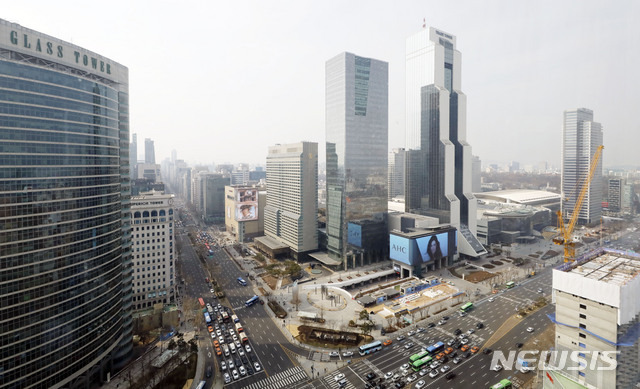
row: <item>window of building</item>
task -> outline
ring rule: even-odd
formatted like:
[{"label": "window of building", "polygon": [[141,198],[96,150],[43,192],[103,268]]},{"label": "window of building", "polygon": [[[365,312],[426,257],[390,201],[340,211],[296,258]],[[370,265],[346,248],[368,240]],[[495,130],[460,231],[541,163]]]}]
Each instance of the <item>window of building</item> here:
[{"label": "window of building", "polygon": [[586,329],[586,325],[582,323],[580,323],[579,326],[580,328],[585,329]]},{"label": "window of building", "polygon": [[586,315],[585,314],[581,314],[579,315],[580,319],[586,319]]},{"label": "window of building", "polygon": [[579,371],[578,373],[581,377],[585,377],[585,372]]},{"label": "window of building", "polygon": [[580,333],[579,332],[579,337],[582,338],[586,338],[586,334]]},{"label": "window of building", "polygon": [[579,347],[582,348],[586,348],[586,345],[583,343],[578,343]]},{"label": "window of building", "polygon": [[580,309],[586,309],[587,307],[585,306],[587,305],[581,304],[579,305]]}]

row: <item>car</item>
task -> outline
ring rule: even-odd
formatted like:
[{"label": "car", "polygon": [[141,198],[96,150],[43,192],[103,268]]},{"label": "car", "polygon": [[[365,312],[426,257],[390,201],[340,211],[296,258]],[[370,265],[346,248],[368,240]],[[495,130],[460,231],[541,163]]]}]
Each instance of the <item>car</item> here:
[{"label": "car", "polygon": [[225,384],[227,384],[231,382],[231,379],[229,373],[224,373],[224,380]]},{"label": "car", "polygon": [[426,382],[423,380],[421,380],[417,382],[414,388],[417,389],[421,389],[425,387],[426,386]]},{"label": "car", "polygon": [[386,380],[391,379],[389,378],[393,377],[393,372],[387,372],[386,374],[385,372],[384,379]]},{"label": "car", "polygon": [[246,356],[244,355],[240,357],[242,358],[241,359],[244,364],[248,364],[249,362]]},{"label": "car", "polygon": [[238,353],[240,356],[244,356],[245,354],[244,350],[241,348],[239,350],[238,348]]},{"label": "car", "polygon": [[399,381],[395,383],[394,386],[396,389],[400,389],[400,388],[404,387],[405,383],[401,381]]},{"label": "car", "polygon": [[351,351],[346,351],[342,353],[342,356],[345,357],[349,357],[353,356],[353,352]]},{"label": "car", "polygon": [[237,357],[235,358],[234,359],[236,366],[237,367],[242,366],[242,362],[240,358]]},{"label": "car", "polygon": [[465,344],[469,343],[469,339],[468,338],[464,338],[460,340],[460,343],[463,345],[467,345]]},{"label": "car", "polygon": [[451,379],[455,378],[456,374],[457,373],[451,372],[450,372],[444,377],[448,380],[452,380]]},{"label": "car", "polygon": [[219,341],[220,344],[224,344],[225,342],[225,340],[223,336],[220,336],[218,337]]},{"label": "car", "polygon": [[468,335],[465,333],[463,333],[459,335],[458,338],[461,339],[468,338]]},{"label": "car", "polygon": [[345,378],[345,374],[341,373],[340,373],[336,375],[335,374],[334,378],[336,382],[337,382]]},{"label": "car", "polygon": [[261,369],[261,367],[258,362],[254,362],[254,368],[256,372],[260,371]]},{"label": "car", "polygon": [[254,373],[254,371],[250,364],[247,364],[246,368],[247,372],[249,375],[253,375]]},{"label": "car", "polygon": [[443,318],[441,319],[445,320],[445,321],[450,319],[450,317],[448,316],[443,316]]},{"label": "car", "polygon": [[238,338],[236,334],[234,333],[233,332],[232,338],[234,342],[234,343],[238,341]]},{"label": "car", "polygon": [[483,352],[483,354],[487,355],[492,353],[492,349],[488,348],[484,348],[482,352]]},{"label": "car", "polygon": [[340,388],[345,387],[347,384],[348,383],[346,379],[343,379],[339,381],[338,384]]},{"label": "car", "polygon": [[449,347],[446,349],[445,349],[444,353],[447,355],[452,353],[453,352],[453,348]]},{"label": "car", "polygon": [[406,364],[401,365],[400,369],[403,370],[408,370],[410,368],[410,364],[408,363],[404,363]]},{"label": "car", "polygon": [[438,322],[438,325],[443,325],[448,321],[446,320],[444,318],[442,319]]},{"label": "car", "polygon": [[407,336],[411,337],[412,336],[416,334],[416,331],[414,330],[410,331],[407,333]]},{"label": "car", "polygon": [[440,366],[440,362],[439,361],[435,361],[433,362],[428,366],[432,369],[436,369]]},{"label": "car", "polygon": [[543,293],[543,289],[541,288],[540,288],[536,291],[539,293]]},{"label": "car", "polygon": [[434,323],[430,323],[426,326],[429,328],[431,328],[435,327],[435,324]]},{"label": "car", "polygon": [[496,372],[500,372],[503,368],[503,366],[499,364],[496,365],[491,369]]},{"label": "car", "polygon": [[232,372],[232,376],[234,380],[238,380],[239,379],[239,375],[237,370],[235,369],[233,369]]},{"label": "car", "polygon": [[482,322],[478,322],[476,325],[477,328],[480,329],[484,328],[484,324]]},{"label": "car", "polygon": [[208,326],[207,328],[209,333],[211,333],[215,330],[214,329],[212,325],[208,325]]},{"label": "car", "polygon": [[523,343],[516,343],[515,346],[516,348],[520,348],[523,347]]},{"label": "car", "polygon": [[461,347],[461,351],[463,352],[467,352],[465,351],[469,350],[470,346],[466,344],[465,344]]},{"label": "car", "polygon": [[438,374],[439,373],[437,369],[432,370],[429,374],[430,379],[431,378],[435,378]]},{"label": "car", "polygon": [[456,336],[460,335],[462,332],[462,330],[458,328],[458,329],[455,330],[454,333]]},{"label": "car", "polygon": [[222,334],[221,330],[219,329],[216,330],[216,335],[219,336],[223,335]]},{"label": "car", "polygon": [[456,339],[450,339],[447,343],[446,342],[447,346],[452,346],[454,343],[455,345]]},{"label": "car", "polygon": [[210,293],[213,293],[211,294],[215,293],[214,289],[210,289]]},{"label": "car", "polygon": [[445,365],[441,367],[440,370],[441,373],[445,373],[451,369],[450,367],[451,366]]},{"label": "car", "polygon": [[246,371],[245,367],[244,366],[240,366],[239,368],[239,372],[241,376],[245,376],[247,374]]},{"label": "car", "polygon": [[530,333],[534,332],[534,328],[533,327],[529,327],[525,330],[528,330],[526,331]]},{"label": "car", "polygon": [[333,351],[329,353],[329,357],[339,357],[339,353],[337,351]]},{"label": "car", "polygon": [[230,358],[227,362],[228,367],[231,371],[232,368],[233,370],[235,366],[233,360],[231,359]]},{"label": "car", "polygon": [[404,348],[408,350],[409,349],[413,347],[415,345],[413,344],[415,343],[409,342],[405,344]]},{"label": "car", "polygon": [[212,339],[216,339],[216,336],[214,332],[210,333]]},{"label": "car", "polygon": [[222,349],[219,347],[215,347],[215,349],[216,355],[221,356],[222,354]]},{"label": "car", "polygon": [[469,358],[471,354],[468,350],[467,353],[466,351],[463,355],[462,353],[462,357],[467,358]]},{"label": "car", "polygon": [[495,297],[490,297],[488,300],[488,302],[494,302],[495,301]]},{"label": "car", "polygon": [[383,346],[387,346],[392,344],[392,340],[390,339],[388,339],[383,342]]},{"label": "car", "polygon": [[237,349],[243,348],[242,347],[241,343],[237,340],[233,342],[235,343]]},{"label": "car", "polygon": [[465,312],[460,312],[459,316],[462,317],[464,317],[468,314]]},{"label": "car", "polygon": [[397,341],[401,341],[405,339],[405,336],[403,335],[401,335],[396,338]]},{"label": "car", "polygon": [[416,331],[417,333],[421,333],[427,330],[423,327],[418,327]]},{"label": "car", "polygon": [[467,332],[468,335],[470,335],[474,333],[476,331],[473,329],[469,329]]},{"label": "car", "polygon": [[428,374],[429,370],[430,369],[424,368],[422,369],[418,372],[418,373],[420,377],[424,376],[424,375]]},{"label": "car", "polygon": [[461,358],[459,357],[455,357],[452,362],[455,364],[459,364],[461,362]]},{"label": "car", "polygon": [[417,380],[417,375],[415,374],[413,374],[408,377],[407,376],[406,382],[409,383],[413,382],[413,381]]},{"label": "car", "polygon": [[474,354],[478,352],[479,351],[479,347],[477,346],[473,346],[470,350],[471,353]]},{"label": "car", "polygon": [[226,370],[227,368],[226,362],[223,359],[220,363],[220,367],[222,371]]},{"label": "car", "polygon": [[370,381],[371,380],[375,379],[377,377],[375,373],[373,372],[368,373],[365,377],[366,379]]},{"label": "car", "polygon": [[445,357],[445,353],[443,352],[441,352],[436,355],[436,360],[441,360]]}]

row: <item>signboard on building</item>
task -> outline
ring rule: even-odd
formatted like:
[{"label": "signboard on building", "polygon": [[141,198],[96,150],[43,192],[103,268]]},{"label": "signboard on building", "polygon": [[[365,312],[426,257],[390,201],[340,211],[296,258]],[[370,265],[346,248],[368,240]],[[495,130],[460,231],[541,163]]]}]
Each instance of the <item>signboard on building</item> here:
[{"label": "signboard on building", "polygon": [[362,227],[358,224],[352,223],[348,223],[348,243],[357,247],[362,247]]},{"label": "signboard on building", "polygon": [[455,231],[447,231],[415,238],[409,238],[392,234],[390,236],[390,258],[401,262],[411,266],[436,260],[450,255],[454,253],[458,243],[454,239],[453,249],[450,254],[450,244],[449,240],[450,236],[457,237]]},{"label": "signboard on building", "polygon": [[247,188],[243,189],[236,189],[235,216],[236,221],[249,221],[258,219],[258,197],[257,190],[253,188]]}]

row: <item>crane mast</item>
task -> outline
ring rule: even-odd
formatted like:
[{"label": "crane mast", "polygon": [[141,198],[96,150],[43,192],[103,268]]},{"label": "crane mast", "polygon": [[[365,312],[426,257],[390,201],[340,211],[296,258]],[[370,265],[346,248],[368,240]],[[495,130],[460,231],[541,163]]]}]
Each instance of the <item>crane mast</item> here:
[{"label": "crane mast", "polygon": [[587,191],[590,185],[602,153],[604,146],[600,144],[594,154],[586,180],[581,188],[571,215],[566,226],[561,211],[557,211],[557,221],[560,232],[560,236],[555,237],[552,241],[556,244],[564,246],[564,262],[571,262],[575,260],[575,243],[572,238],[572,234],[578,219],[581,207]]}]

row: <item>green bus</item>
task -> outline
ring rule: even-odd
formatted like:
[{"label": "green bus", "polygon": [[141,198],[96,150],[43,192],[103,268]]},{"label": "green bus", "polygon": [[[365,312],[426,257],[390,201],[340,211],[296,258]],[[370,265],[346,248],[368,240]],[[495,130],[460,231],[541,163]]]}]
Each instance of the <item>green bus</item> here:
[{"label": "green bus", "polygon": [[418,360],[417,360],[411,364],[412,369],[416,372],[420,370],[425,366],[432,361],[432,356],[427,356],[423,358]]},{"label": "green bus", "polygon": [[426,350],[422,350],[422,351],[416,354],[412,355],[409,359],[410,363],[412,363],[429,355],[429,354]]},{"label": "green bus", "polygon": [[460,311],[463,312],[467,312],[473,308],[473,303],[469,302],[468,302],[461,306]]},{"label": "green bus", "polygon": [[511,381],[507,379],[503,379],[498,383],[488,388],[491,389],[500,389],[511,388],[512,386],[512,385]]},{"label": "green bus", "polygon": [[515,286],[515,282],[514,281],[510,281],[506,283],[506,288],[509,289],[514,287]]}]

